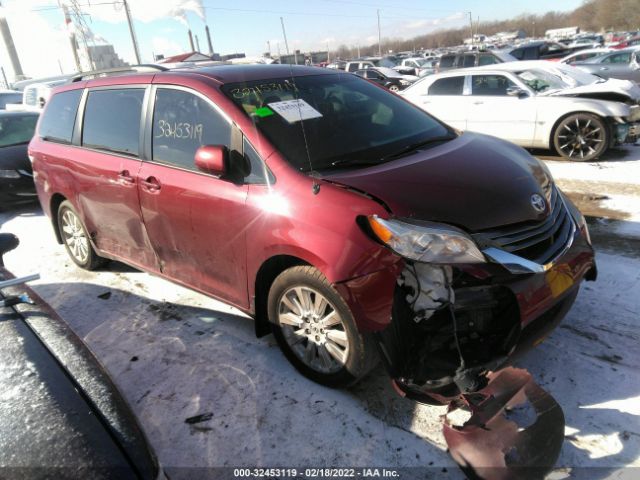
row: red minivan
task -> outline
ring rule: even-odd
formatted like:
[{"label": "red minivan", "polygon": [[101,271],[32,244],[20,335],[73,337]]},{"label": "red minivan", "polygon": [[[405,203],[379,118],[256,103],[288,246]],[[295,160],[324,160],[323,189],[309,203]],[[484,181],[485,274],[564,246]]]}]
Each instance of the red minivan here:
[{"label": "red minivan", "polygon": [[301,66],[254,65],[151,72],[76,81],[57,89],[47,104],[29,148],[41,205],[51,219],[57,238],[78,266],[92,270],[108,259],[121,261],[229,303],[254,317],[258,336],[273,332],[285,355],[300,372],[318,382],[333,386],[347,385],[363,377],[381,358],[400,390],[416,399],[425,394],[451,395],[480,389],[485,373],[507,364],[518,353],[536,344],[556,326],[574,302],[582,279],[596,279],[594,255],[584,217],[557,187],[545,166],[519,147],[489,136],[458,132],[399,97],[356,76],[338,71]]}]

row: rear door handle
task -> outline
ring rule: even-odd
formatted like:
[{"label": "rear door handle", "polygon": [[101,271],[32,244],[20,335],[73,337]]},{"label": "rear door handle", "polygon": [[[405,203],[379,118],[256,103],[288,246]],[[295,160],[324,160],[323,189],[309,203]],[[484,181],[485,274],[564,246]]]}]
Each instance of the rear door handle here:
[{"label": "rear door handle", "polygon": [[158,192],[161,188],[161,186],[159,182],[155,177],[151,176],[140,182],[144,189],[150,192]]},{"label": "rear door handle", "polygon": [[482,101],[474,101],[473,104],[476,105],[481,105],[485,103]]},{"label": "rear door handle", "polygon": [[135,182],[135,178],[131,176],[129,171],[128,170],[124,170],[120,172],[119,171],[118,178],[122,184],[134,184]]}]

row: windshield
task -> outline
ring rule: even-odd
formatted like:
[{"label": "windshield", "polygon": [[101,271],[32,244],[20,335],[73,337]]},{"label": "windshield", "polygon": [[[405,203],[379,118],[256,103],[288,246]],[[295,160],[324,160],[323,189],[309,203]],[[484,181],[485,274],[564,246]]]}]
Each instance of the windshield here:
[{"label": "windshield", "polygon": [[4,147],[12,145],[25,144],[29,142],[33,136],[38,117],[37,115],[25,115],[21,116],[13,115],[8,115],[6,116],[0,116],[0,147]]},{"label": "windshield", "polygon": [[564,82],[557,76],[541,70],[526,70],[521,72],[516,73],[517,75],[526,85],[537,93],[546,92],[544,91],[563,89],[570,86]]},{"label": "windshield", "polygon": [[451,130],[424,112],[396,96],[354,75],[348,74],[323,74],[230,84],[223,87],[225,94],[249,116],[259,131],[267,137],[292,166],[301,171],[318,170],[380,164],[409,145],[427,142],[431,139],[455,135]]}]

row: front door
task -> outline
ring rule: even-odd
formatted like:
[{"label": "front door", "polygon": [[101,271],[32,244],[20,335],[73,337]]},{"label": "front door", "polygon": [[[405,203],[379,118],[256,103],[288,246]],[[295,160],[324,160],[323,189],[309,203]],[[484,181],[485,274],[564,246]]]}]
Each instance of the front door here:
[{"label": "front door", "polygon": [[471,93],[468,97],[468,107],[467,130],[491,135],[508,140],[525,147],[532,147],[535,130],[536,116],[536,99],[532,96],[524,96],[520,97],[507,95],[507,88],[517,86],[511,79],[500,74],[471,75]]},{"label": "front door", "polygon": [[141,209],[145,225],[164,274],[193,288],[216,296],[236,305],[244,307],[248,305],[247,291],[245,234],[246,222],[245,204],[248,190],[247,185],[235,183],[199,172],[194,165],[195,152],[201,145],[230,145],[231,124],[208,99],[186,89],[158,86],[153,94],[155,100],[152,121],[151,160],[143,163],[138,175]]}]

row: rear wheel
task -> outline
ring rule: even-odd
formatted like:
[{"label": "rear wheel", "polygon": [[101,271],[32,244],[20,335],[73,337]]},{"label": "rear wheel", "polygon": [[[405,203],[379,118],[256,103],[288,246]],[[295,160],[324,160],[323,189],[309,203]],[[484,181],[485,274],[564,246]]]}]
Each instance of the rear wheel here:
[{"label": "rear wheel", "polygon": [[272,286],[269,295],[269,317],[273,327],[273,333],[284,354],[297,370],[312,380],[331,387],[343,387],[354,383],[368,373],[377,364],[377,353],[371,336],[358,331],[350,311],[342,298],[317,269],[306,266],[299,266],[288,269],[277,277]]},{"label": "rear wheel", "polygon": [[389,86],[389,90],[396,93],[400,91],[399,87],[397,85],[393,84]]},{"label": "rear wheel", "polygon": [[570,115],[562,120],[555,129],[553,137],[553,141],[555,149],[561,156],[574,161],[590,161],[596,159],[607,150],[609,142],[609,138],[607,126],[604,120],[596,115],[585,113],[578,113]]},{"label": "rear wheel", "polygon": [[69,201],[63,201],[58,210],[58,224],[59,232],[69,256],[79,267],[89,270],[93,270],[106,263],[107,260],[97,255],[92,245],[88,234],[79,216]]}]

